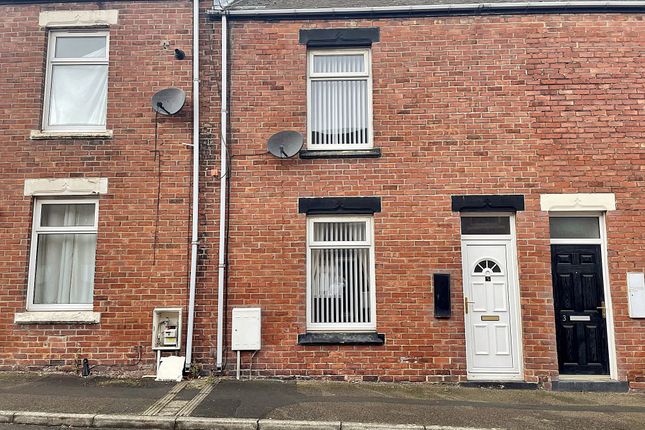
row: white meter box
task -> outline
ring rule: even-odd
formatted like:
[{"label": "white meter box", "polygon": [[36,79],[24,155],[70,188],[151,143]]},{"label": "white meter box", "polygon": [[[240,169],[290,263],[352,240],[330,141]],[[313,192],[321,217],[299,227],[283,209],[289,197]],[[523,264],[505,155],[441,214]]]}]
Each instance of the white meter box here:
[{"label": "white meter box", "polygon": [[645,318],[645,275],[643,272],[635,273],[627,273],[628,300],[629,306],[629,316],[632,318]]},{"label": "white meter box", "polygon": [[181,346],[182,316],[182,308],[156,308],[153,310],[152,347],[153,350],[179,350]]},{"label": "white meter box", "polygon": [[248,350],[261,350],[261,308],[234,308],[232,311],[232,336],[231,347],[233,351]]}]

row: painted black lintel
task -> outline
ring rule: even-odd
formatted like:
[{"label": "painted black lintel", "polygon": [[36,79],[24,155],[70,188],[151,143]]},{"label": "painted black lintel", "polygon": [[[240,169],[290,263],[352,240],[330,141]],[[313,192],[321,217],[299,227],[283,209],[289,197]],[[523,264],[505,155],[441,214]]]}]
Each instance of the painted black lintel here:
[{"label": "painted black lintel", "polygon": [[452,211],[458,212],[461,211],[480,212],[503,211],[524,211],[524,195],[457,195],[452,197]]},{"label": "painted black lintel", "polygon": [[323,159],[346,158],[377,158],[381,157],[381,148],[371,148],[373,149],[353,150],[336,150],[332,151],[328,150],[302,150],[298,153],[301,159]]},{"label": "painted black lintel", "polygon": [[299,43],[307,45],[309,47],[343,47],[370,46],[374,43],[380,41],[380,31],[378,27],[370,27],[366,28],[345,28],[323,29],[301,29],[299,35]]},{"label": "painted black lintel", "polygon": [[356,345],[383,345],[385,342],[385,335],[381,333],[371,332],[364,333],[344,332],[328,332],[326,333],[307,333],[298,335],[298,344],[303,345],[328,345],[333,344]]},{"label": "painted black lintel", "polygon": [[323,198],[299,198],[299,213],[304,213],[308,215],[323,214],[371,214],[381,211],[381,201],[380,197],[327,197]]}]

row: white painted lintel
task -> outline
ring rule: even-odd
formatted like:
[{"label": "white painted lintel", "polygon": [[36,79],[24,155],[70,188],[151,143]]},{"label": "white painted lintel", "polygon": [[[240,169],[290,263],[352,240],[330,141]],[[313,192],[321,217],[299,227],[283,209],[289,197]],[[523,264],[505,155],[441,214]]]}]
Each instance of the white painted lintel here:
[{"label": "white painted lintel", "polygon": [[42,11],[39,15],[39,26],[45,28],[58,28],[81,27],[104,27],[118,24],[118,10],[65,10],[63,11]]},{"label": "white painted lintel", "polygon": [[569,212],[592,211],[602,212],[607,211],[612,211],[616,210],[616,201],[614,193],[574,193],[572,194],[541,194],[540,197],[541,210],[552,212]]},{"label": "white painted lintel", "polygon": [[26,179],[24,185],[24,196],[72,196],[107,194],[108,190],[108,178],[39,178],[37,179]]}]

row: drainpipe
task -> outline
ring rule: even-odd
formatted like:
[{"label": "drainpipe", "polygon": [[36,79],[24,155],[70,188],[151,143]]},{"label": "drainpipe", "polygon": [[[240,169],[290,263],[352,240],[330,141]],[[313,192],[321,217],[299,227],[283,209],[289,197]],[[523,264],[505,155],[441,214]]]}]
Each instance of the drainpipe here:
[{"label": "drainpipe", "polygon": [[224,315],[224,292],[225,286],[226,254],[226,232],[227,184],[229,171],[227,149],[227,108],[228,104],[227,95],[228,66],[227,61],[228,40],[227,25],[227,14],[222,9],[221,18],[221,113],[220,123],[221,127],[220,136],[221,156],[220,179],[220,209],[219,218],[218,283],[217,306],[217,339],[216,366],[217,370],[222,370],[223,357]]},{"label": "drainpipe", "polygon": [[199,0],[193,0],[193,84],[192,88],[193,104],[193,146],[192,187],[192,216],[191,251],[189,286],[189,299],[187,333],[186,342],[186,355],[185,368],[187,371],[192,363],[193,333],[194,327],[196,277],[199,239],[198,235],[199,213],[199,177],[200,167],[199,152],[200,154],[199,141],[200,114],[199,112],[200,102],[199,69]]}]

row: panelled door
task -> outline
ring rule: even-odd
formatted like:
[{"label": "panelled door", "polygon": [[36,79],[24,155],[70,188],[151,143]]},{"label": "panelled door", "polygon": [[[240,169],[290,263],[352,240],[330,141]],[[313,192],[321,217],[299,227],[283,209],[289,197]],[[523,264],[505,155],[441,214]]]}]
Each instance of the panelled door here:
[{"label": "panelled door", "polygon": [[552,245],[552,268],[558,358],[560,374],[608,374],[608,347],[602,269],[601,245],[580,245]]},{"label": "panelled door", "polygon": [[487,379],[513,379],[520,376],[518,344],[519,340],[514,296],[515,278],[513,271],[511,241],[490,243],[482,242],[464,242],[464,302],[468,369],[469,378],[485,377]]}]

